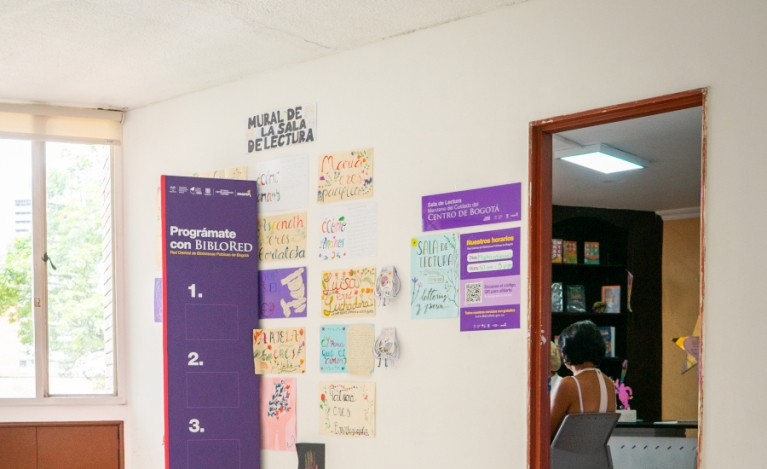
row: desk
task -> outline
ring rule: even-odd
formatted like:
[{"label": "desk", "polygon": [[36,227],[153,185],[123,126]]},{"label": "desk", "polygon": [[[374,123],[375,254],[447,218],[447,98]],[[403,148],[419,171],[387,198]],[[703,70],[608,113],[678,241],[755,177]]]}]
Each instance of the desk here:
[{"label": "desk", "polygon": [[685,430],[691,428],[697,428],[697,423],[662,424],[641,422],[633,423],[621,422],[617,424],[608,443],[612,456],[614,467],[618,469],[643,469],[660,467],[664,468],[695,469],[697,464],[697,438],[685,438]]}]

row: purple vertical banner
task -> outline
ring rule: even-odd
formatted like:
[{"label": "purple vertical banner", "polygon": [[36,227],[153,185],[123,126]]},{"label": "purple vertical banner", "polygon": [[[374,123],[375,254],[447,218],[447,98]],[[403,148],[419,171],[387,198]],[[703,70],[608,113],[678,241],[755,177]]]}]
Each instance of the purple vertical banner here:
[{"label": "purple vertical banner", "polygon": [[307,298],[306,293],[307,271],[305,267],[283,269],[265,270],[259,272],[260,298],[259,318],[264,319],[287,318],[307,318]]},{"label": "purple vertical banner", "polygon": [[259,379],[254,370],[252,344],[253,329],[258,329],[258,296],[256,183],[251,181],[162,176],[163,312],[165,388],[165,451],[167,469],[219,469],[260,468]]},{"label": "purple vertical banner", "polygon": [[473,331],[520,328],[520,295],[521,291],[519,258],[520,236],[520,228],[509,228],[477,233],[461,234],[460,239],[461,266],[460,331]]},{"label": "purple vertical banner", "polygon": [[521,220],[521,182],[497,186],[426,196],[422,196],[422,215],[423,231],[444,230],[470,226],[491,224],[515,221]]}]

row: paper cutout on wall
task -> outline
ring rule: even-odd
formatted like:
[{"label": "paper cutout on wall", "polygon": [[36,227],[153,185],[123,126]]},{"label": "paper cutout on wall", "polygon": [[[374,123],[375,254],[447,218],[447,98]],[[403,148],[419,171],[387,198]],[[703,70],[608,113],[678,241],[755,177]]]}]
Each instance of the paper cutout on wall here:
[{"label": "paper cutout on wall", "polygon": [[325,444],[303,443],[297,443],[298,469],[325,469]]},{"label": "paper cutout on wall", "polygon": [[248,153],[257,152],[285,146],[314,141],[316,137],[316,104],[303,104],[268,112],[260,113],[247,117],[246,144]]},{"label": "paper cutout on wall", "polygon": [[383,307],[388,305],[391,300],[397,296],[400,290],[401,284],[396,268],[393,266],[385,266],[380,271],[376,282],[375,291],[376,298],[378,299],[378,305]]},{"label": "paper cutout on wall", "polygon": [[373,202],[358,204],[346,205],[325,209],[320,213],[320,224],[318,234],[319,259],[324,260],[334,260],[358,257],[375,257],[377,250],[377,204]]},{"label": "paper cutout on wall", "polygon": [[305,267],[268,270],[259,271],[260,298],[259,319],[307,317],[306,281],[307,275]]},{"label": "paper cutout on wall", "polygon": [[163,282],[162,278],[154,278],[154,322],[162,323],[163,317]]},{"label": "paper cutout on wall", "polygon": [[348,326],[347,331],[347,367],[350,374],[357,375],[369,375],[373,372],[374,366],[373,348],[375,341],[375,329],[373,324],[353,324]]},{"label": "paper cutout on wall", "polygon": [[323,314],[327,317],[340,317],[371,316],[375,315],[375,300],[374,295],[375,267],[328,271],[322,273],[322,296]]},{"label": "paper cutout on wall", "polygon": [[258,209],[260,214],[275,212],[300,209],[307,206],[309,197],[309,159],[308,155],[303,155],[257,162],[255,180],[257,184],[258,202]]},{"label": "paper cutout on wall", "polygon": [[383,359],[385,367],[393,366],[393,362],[399,358],[399,347],[396,335],[396,328],[384,328],[379,336],[376,340],[374,346],[374,357],[378,359],[378,363],[377,366],[380,367]]},{"label": "paper cutout on wall", "polygon": [[685,363],[683,364],[681,374],[685,373],[697,365],[700,359],[700,319],[698,318],[693,332],[691,336],[680,337],[672,339],[675,344],[687,353]]},{"label": "paper cutout on wall", "polygon": [[258,217],[258,229],[259,245],[258,249],[259,261],[263,262],[305,259],[306,255],[307,221],[306,211],[288,214]]},{"label": "paper cutout on wall", "polygon": [[256,374],[305,373],[305,328],[283,328],[279,329],[253,329],[253,354]]},{"label": "paper cutout on wall", "polygon": [[317,200],[319,204],[367,198],[373,197],[373,148],[366,149],[340,152],[328,155],[319,155],[318,160],[318,185]]},{"label": "paper cutout on wall", "polygon": [[262,377],[260,390],[261,406],[261,450],[296,451],[297,433],[297,418],[296,413],[297,409],[296,402],[297,382],[296,378],[281,377],[277,378],[270,378]]},{"label": "paper cutout on wall", "polygon": [[319,426],[320,434],[353,437],[375,437],[375,383],[369,382],[322,382],[319,386]]},{"label": "paper cutout on wall", "polygon": [[410,282],[411,294],[411,318],[416,319],[457,317],[459,312],[459,263],[456,233],[421,236],[412,238],[411,243],[411,273],[413,277]]}]

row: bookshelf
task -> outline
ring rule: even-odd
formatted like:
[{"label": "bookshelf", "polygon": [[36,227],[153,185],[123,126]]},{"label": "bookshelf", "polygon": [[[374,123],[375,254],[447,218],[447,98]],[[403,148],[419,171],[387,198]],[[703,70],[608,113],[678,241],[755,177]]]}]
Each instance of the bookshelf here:
[{"label": "bookshelf", "polygon": [[[612,377],[619,377],[623,358],[629,361],[626,383],[633,388],[636,396],[631,402],[631,407],[637,409],[639,418],[654,421],[661,418],[661,380],[662,354],[661,331],[661,285],[662,221],[652,212],[557,206],[553,206],[552,238],[578,242],[578,264],[552,264],[552,282],[560,282],[564,285],[584,285],[587,313],[566,313],[567,303],[565,298],[565,312],[551,312],[551,336],[559,335],[564,328],[577,321],[591,320],[599,327],[615,327],[615,358],[605,358],[600,369]],[[591,308],[595,301],[601,301],[602,286],[620,285],[620,313],[592,313]],[[584,264],[584,244],[587,240],[600,243],[600,265]],[[628,271],[634,275],[631,303],[632,312],[628,310]],[[560,370],[561,376],[570,375],[569,371],[563,366]]]}]

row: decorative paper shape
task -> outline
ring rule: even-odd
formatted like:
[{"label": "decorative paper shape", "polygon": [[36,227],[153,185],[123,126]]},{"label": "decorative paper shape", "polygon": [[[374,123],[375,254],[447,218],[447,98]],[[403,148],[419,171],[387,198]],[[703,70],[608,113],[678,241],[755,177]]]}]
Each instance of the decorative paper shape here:
[{"label": "decorative paper shape", "polygon": [[255,180],[257,184],[258,206],[258,212],[262,214],[267,213],[300,209],[307,206],[309,197],[309,155],[301,155],[264,161],[256,163],[256,169]]},{"label": "decorative paper shape", "polygon": [[375,382],[320,382],[319,387],[319,434],[352,437],[375,437]]},{"label": "decorative paper shape", "polygon": [[296,451],[297,434],[296,415],[297,407],[296,403],[297,383],[296,378],[285,377],[273,378],[262,377],[260,390],[261,406],[261,450]]},{"label": "decorative paper shape", "polygon": [[247,180],[248,176],[248,166],[240,166],[231,168],[208,171],[196,172],[191,173],[190,176],[194,177],[198,177],[218,179],[241,180]]},{"label": "decorative paper shape", "polygon": [[259,271],[260,300],[259,315],[260,319],[284,318],[307,317],[306,281],[307,275],[305,267],[268,270]]},{"label": "decorative paper shape", "polygon": [[458,317],[459,311],[459,273],[458,242],[456,233],[421,236],[412,238],[411,243],[411,273],[413,277],[410,282],[411,292],[411,318],[416,319]]},{"label": "decorative paper shape", "polygon": [[163,303],[162,278],[154,278],[154,322],[162,323],[163,309]]},{"label": "decorative paper shape", "polygon": [[323,314],[327,317],[338,317],[375,316],[375,300],[374,295],[375,267],[353,269],[328,271],[322,273],[322,296]]},{"label": "decorative paper shape", "polygon": [[259,244],[258,248],[259,262],[281,261],[302,259],[306,258],[307,216],[306,211],[288,214],[258,217],[258,238]]},{"label": "decorative paper shape", "polygon": [[298,469],[325,469],[325,444],[303,443],[297,443]]},{"label": "decorative paper shape", "polygon": [[473,331],[520,328],[520,318],[521,286],[519,260],[520,238],[521,228],[508,228],[460,235],[461,281],[461,331]]},{"label": "decorative paper shape", "polygon": [[255,368],[255,374],[262,374],[305,373],[305,328],[284,328],[280,329],[253,329],[253,349]]},{"label": "decorative paper shape", "polygon": [[246,145],[248,153],[258,152],[270,149],[314,141],[316,137],[316,104],[302,104],[267,112],[260,113],[247,117]]},{"label": "decorative paper shape", "polygon": [[379,336],[376,340],[373,349],[374,357],[378,359],[378,367],[381,367],[381,362],[383,359],[385,367],[393,365],[393,361],[399,358],[399,346],[397,340],[395,328],[384,328]]},{"label": "decorative paper shape", "polygon": [[368,198],[373,197],[373,148],[367,148],[358,150],[340,152],[328,155],[319,155],[318,160],[318,180],[317,203],[328,203]]},{"label": "decorative paper shape", "polygon": [[422,196],[422,215],[423,231],[444,230],[470,226],[516,221],[521,220],[521,182],[503,185],[427,196]]},{"label": "decorative paper shape", "polygon": [[320,327],[320,350],[321,354],[320,359],[320,372],[325,373],[346,372],[347,356],[347,329],[348,325],[328,325]]},{"label": "decorative paper shape", "polygon": [[320,214],[320,222],[318,235],[319,259],[324,260],[334,260],[359,257],[375,257],[377,250],[377,205],[374,201],[360,204],[346,205],[325,209]]},{"label": "decorative paper shape", "polygon": [[379,275],[376,281],[375,291],[375,295],[378,300],[378,306],[387,306],[392,299],[397,296],[401,287],[401,283],[396,268],[393,266],[385,266],[380,270]]},{"label": "decorative paper shape", "polygon": [[369,375],[373,372],[374,364],[373,348],[375,341],[375,328],[373,324],[354,324],[347,327],[347,352],[348,356],[347,367],[350,374],[357,375]]}]

